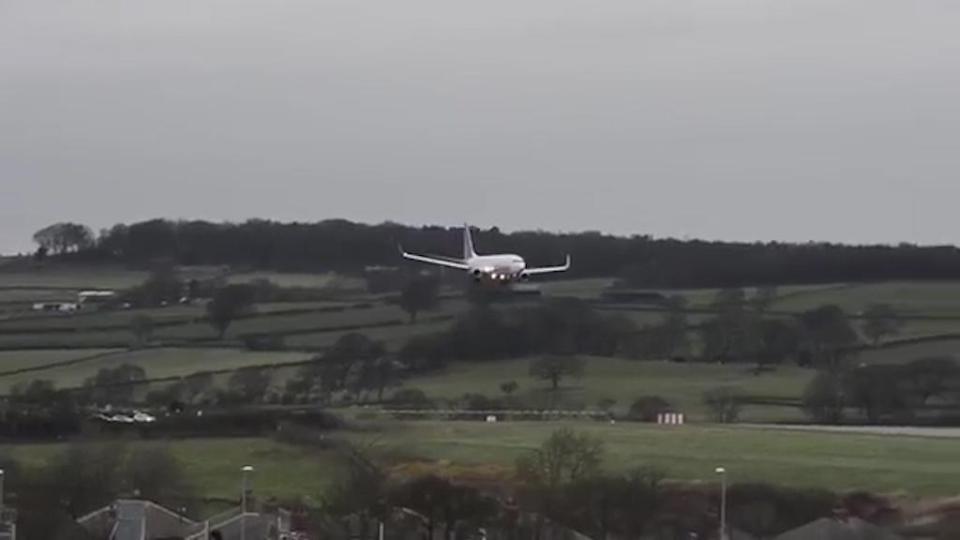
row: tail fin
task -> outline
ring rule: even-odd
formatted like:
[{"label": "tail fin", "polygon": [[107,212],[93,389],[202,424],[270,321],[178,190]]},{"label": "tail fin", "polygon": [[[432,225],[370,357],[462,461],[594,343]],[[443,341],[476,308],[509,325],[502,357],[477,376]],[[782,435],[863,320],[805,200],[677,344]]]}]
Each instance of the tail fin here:
[{"label": "tail fin", "polygon": [[464,224],[463,245],[463,259],[466,260],[478,256],[474,248],[470,226],[468,224]]}]

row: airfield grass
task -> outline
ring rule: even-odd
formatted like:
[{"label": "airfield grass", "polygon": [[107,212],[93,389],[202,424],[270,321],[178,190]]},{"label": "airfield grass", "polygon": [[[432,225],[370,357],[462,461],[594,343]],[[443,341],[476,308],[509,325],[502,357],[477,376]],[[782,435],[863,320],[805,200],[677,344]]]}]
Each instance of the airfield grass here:
[{"label": "airfield grass", "polygon": [[[949,439],[784,431],[686,425],[670,427],[629,423],[609,424],[597,422],[501,422],[497,423],[440,421],[398,422],[368,424],[364,430],[336,434],[368,449],[386,466],[396,470],[402,465],[425,465],[431,470],[455,474],[473,470],[510,479],[516,458],[535,449],[557,429],[568,428],[600,438],[604,444],[603,468],[611,472],[625,472],[638,467],[655,467],[673,481],[715,482],[713,471],[718,464],[727,467],[732,482],[765,482],[797,487],[822,488],[838,491],[863,490],[914,496],[954,496],[958,491],[955,479],[960,473],[960,439]],[[131,441],[130,446],[166,446],[183,465],[189,477],[206,497],[236,498],[239,467],[249,464],[256,468],[252,483],[259,496],[316,503],[328,487],[339,478],[342,467],[336,452],[286,444],[265,438],[181,439],[174,441]],[[0,453],[5,453],[29,467],[43,467],[67,444],[0,445]]]},{"label": "airfield grass", "polygon": [[862,489],[917,495],[955,495],[958,491],[955,479],[960,472],[960,461],[955,459],[960,449],[960,439],[940,439],[764,430],[696,426],[692,425],[667,427],[648,424],[620,423],[614,425],[598,422],[441,422],[424,421],[385,424],[377,435],[381,453],[396,460],[424,460],[445,463],[511,467],[519,456],[537,447],[558,428],[567,427],[601,438],[605,447],[604,467],[612,471],[624,471],[643,466],[657,467],[671,479],[714,481],[714,468],[720,464],[726,467],[733,482],[766,482],[801,487],[817,487],[841,491]]},{"label": "airfield grass", "polygon": [[[814,375],[813,371],[791,366],[782,367],[755,376],[750,366],[627,360],[615,358],[590,357],[585,359],[584,376],[579,379],[563,379],[556,401],[563,407],[595,407],[603,398],[616,400],[615,410],[626,412],[633,401],[642,396],[659,395],[693,420],[703,420],[708,416],[702,401],[704,391],[720,387],[736,387],[748,396],[799,399],[805,386]],[[478,393],[491,397],[502,396],[500,385],[511,380],[519,384],[514,396],[537,397],[548,400],[552,393],[547,382],[529,377],[530,358],[476,363],[454,363],[440,373],[411,378],[404,382],[404,388],[418,388],[434,399],[456,399],[467,393]],[[741,416],[746,422],[800,419],[800,411],[793,407],[746,405]]]}]

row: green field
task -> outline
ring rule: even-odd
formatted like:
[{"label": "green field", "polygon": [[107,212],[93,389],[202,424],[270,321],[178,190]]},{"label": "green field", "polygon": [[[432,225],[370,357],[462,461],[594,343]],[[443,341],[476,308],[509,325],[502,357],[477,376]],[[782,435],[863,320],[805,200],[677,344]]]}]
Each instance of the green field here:
[{"label": "green field", "polygon": [[885,348],[871,349],[860,352],[855,361],[866,363],[904,363],[927,357],[949,356],[960,359],[960,339],[949,339],[924,342]]},{"label": "green field", "polygon": [[[801,487],[817,487],[842,491],[863,489],[918,496],[947,496],[957,494],[955,478],[960,474],[960,440],[866,435],[811,433],[695,426],[673,427],[624,423],[613,425],[596,422],[422,422],[387,423],[339,435],[371,449],[386,467],[418,462],[432,469],[471,470],[509,477],[517,457],[539,446],[554,430],[565,426],[603,439],[605,447],[604,467],[612,473],[642,466],[657,467],[673,480],[714,482],[713,469],[720,464],[726,467],[733,482],[759,481]],[[288,445],[265,439],[181,439],[167,445],[207,497],[234,498],[241,466],[255,466],[254,489],[260,496],[317,501],[327,486],[339,477],[340,465],[334,452]],[[61,444],[0,446],[0,450],[30,466],[41,466],[65,446]],[[145,441],[128,444],[153,446],[164,442]]]},{"label": "green field", "polygon": [[[236,439],[191,439],[171,441],[138,441],[127,443],[134,447],[164,445],[181,462],[190,481],[204,497],[229,499],[239,497],[240,468],[248,464],[256,467],[251,483],[259,495],[293,501],[301,500],[316,504],[326,488],[335,478],[338,470],[336,457],[333,453],[279,443],[269,439],[253,438]],[[62,444],[0,446],[0,450],[29,467],[41,467],[66,446]]]},{"label": "green field", "polygon": [[621,471],[640,466],[654,466],[664,471],[669,478],[696,481],[714,481],[713,469],[719,465],[726,466],[733,482],[760,481],[787,485],[844,490],[863,489],[919,495],[954,495],[958,492],[955,478],[960,472],[960,439],[938,439],[868,435],[810,433],[696,426],[667,427],[645,424],[621,423],[614,425],[597,422],[502,422],[494,424],[479,422],[433,422],[425,421],[385,425],[379,434],[384,454],[397,459],[443,461],[459,464],[496,465],[510,467],[519,455],[536,447],[556,429],[564,425],[603,439],[607,453],[605,464],[609,470]]},{"label": "green field", "polygon": [[[707,415],[701,400],[704,391],[722,386],[729,386],[741,389],[745,395],[797,399],[815,372],[795,367],[783,367],[756,376],[748,366],[652,361],[640,361],[596,357],[587,359],[583,378],[562,381],[559,401],[564,405],[594,407],[603,399],[616,399],[616,409],[623,414],[637,397],[656,395],[666,398],[678,411],[683,412],[693,421],[704,420]],[[442,373],[405,380],[404,387],[421,389],[431,398],[456,399],[467,393],[479,393],[491,397],[503,396],[499,385],[510,380],[519,383],[515,396],[548,395],[549,383],[529,377],[529,359],[519,359],[480,363],[455,363]],[[742,414],[743,420],[764,422],[773,419],[787,419],[800,418],[796,408],[747,405]]]},{"label": "green field", "polygon": [[249,283],[261,280],[266,280],[277,286],[288,287],[351,290],[365,290],[366,284],[362,279],[354,278],[334,273],[289,273],[267,272],[252,272],[248,273],[233,273],[228,278],[229,283]]},{"label": "green field", "polygon": [[[123,364],[133,364],[144,368],[148,379],[185,376],[202,371],[229,370],[250,366],[266,366],[274,364],[308,360],[312,355],[301,352],[255,352],[239,349],[202,348],[198,349],[180,348],[157,348],[131,351],[119,351],[84,362],[45,370],[12,375],[0,376],[0,391],[7,391],[15,384],[40,379],[52,380],[59,388],[71,388],[81,386],[85,380],[102,368],[114,368]],[[27,354],[19,361],[21,365],[36,354],[40,359],[57,357],[67,351],[38,351],[31,353],[2,353],[15,359],[18,354]],[[73,357],[89,357],[87,351],[75,351]]]},{"label": "green field", "polygon": [[855,314],[862,311],[872,303],[886,303],[891,305],[900,313],[907,315],[937,315],[960,316],[960,282],[887,282],[871,284],[857,284],[842,288],[830,288],[785,298],[775,303],[775,309],[794,311],[800,311],[817,307],[824,304],[835,304],[841,306],[848,314]]},{"label": "green field", "polygon": [[116,267],[63,265],[52,265],[30,268],[3,268],[0,272],[0,288],[11,287],[57,288],[64,289],[121,289],[128,288],[141,284],[149,274],[145,271],[129,270]]},{"label": "green field", "polygon": [[119,352],[115,349],[84,349],[80,350],[74,349],[51,349],[53,350],[17,351],[0,351],[0,372],[7,372],[27,368],[34,368],[61,362],[91,357],[105,354]]}]

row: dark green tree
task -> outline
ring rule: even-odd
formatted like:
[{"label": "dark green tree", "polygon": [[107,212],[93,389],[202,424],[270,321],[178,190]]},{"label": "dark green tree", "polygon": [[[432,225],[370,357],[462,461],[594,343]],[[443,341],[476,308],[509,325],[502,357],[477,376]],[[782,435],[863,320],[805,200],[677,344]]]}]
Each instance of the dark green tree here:
[{"label": "dark green tree", "polygon": [[146,372],[142,367],[130,364],[123,364],[114,368],[101,368],[96,375],[87,379],[84,384],[85,394],[87,399],[96,403],[121,404],[127,404],[131,402],[135,391],[135,384],[146,379]]},{"label": "dark green tree", "polygon": [[802,313],[799,318],[804,332],[804,340],[810,354],[812,362],[816,367],[833,370],[840,370],[845,353],[858,342],[858,336],[842,309],[835,305],[827,305]]},{"label": "dark green tree", "polygon": [[828,370],[824,370],[819,372],[808,384],[804,391],[802,398],[802,406],[806,413],[815,421],[819,423],[837,424],[842,421],[846,404],[843,383],[839,374]]},{"label": "dark green tree", "polygon": [[207,305],[207,312],[210,323],[218,333],[219,339],[223,339],[227,330],[233,321],[252,306],[254,298],[254,291],[249,285],[228,285],[216,291],[213,298]]},{"label": "dark green tree", "polygon": [[150,340],[154,330],[154,322],[152,318],[143,314],[138,314],[131,319],[130,326],[131,333],[134,335],[137,345],[142,346],[146,345]]},{"label": "dark green tree", "polygon": [[921,403],[925,403],[934,396],[944,396],[950,388],[955,388],[957,382],[960,378],[960,367],[955,358],[947,356],[945,357],[926,357],[911,362],[906,366],[906,370],[911,380],[913,389]]},{"label": "dark green tree", "polygon": [[54,254],[62,254],[74,251],[78,251],[92,247],[94,243],[94,239],[92,231],[84,225],[75,223],[61,222],[46,227],[34,233],[33,240],[43,249]]},{"label": "dark green tree", "polygon": [[419,312],[430,309],[438,304],[439,282],[436,278],[430,277],[418,276],[407,283],[401,291],[400,300],[400,306],[408,313],[411,323],[415,322]]},{"label": "dark green tree", "polygon": [[848,404],[861,410],[868,422],[876,423],[885,418],[895,418],[901,420],[909,420],[913,415],[916,398],[905,370],[901,365],[876,365],[860,366],[845,373],[843,380],[845,397]]},{"label": "dark green tree", "polygon": [[[377,524],[384,521],[392,509],[386,472],[370,458],[366,449],[353,446],[341,446],[340,451],[341,466],[337,468],[341,475],[322,498],[322,509],[329,516],[342,520],[345,531],[341,531],[342,537],[366,540],[374,538],[377,530]],[[358,525],[357,530],[350,530],[353,520]]]},{"label": "dark green tree", "polygon": [[789,321],[777,319],[764,319],[757,322],[760,340],[760,348],[757,354],[757,362],[758,366],[782,363],[788,359],[798,357],[802,340],[801,332],[796,323]]},{"label": "dark green tree", "polygon": [[184,284],[176,267],[168,263],[162,263],[154,266],[144,283],[134,290],[133,295],[136,304],[143,307],[153,307],[177,302],[184,293]]},{"label": "dark green tree", "polygon": [[514,392],[518,389],[518,383],[515,381],[508,381],[500,384],[500,390],[508,397],[512,396]]},{"label": "dark green tree", "polygon": [[271,383],[272,378],[271,374],[268,370],[255,366],[240,369],[234,372],[231,376],[228,382],[229,393],[242,403],[253,403],[262,401]]},{"label": "dark green tree", "polygon": [[671,411],[672,408],[669,402],[662,397],[653,395],[654,396],[643,396],[636,399],[631,405],[628,413],[630,418],[634,420],[649,422],[655,421],[659,414]]},{"label": "dark green tree", "polygon": [[861,330],[866,337],[876,346],[885,337],[896,335],[900,330],[902,326],[902,321],[892,306],[888,304],[877,303],[871,305],[864,311],[861,326]]},{"label": "dark green tree", "polygon": [[766,313],[776,300],[778,297],[778,290],[776,286],[771,285],[759,287],[751,298],[750,302],[755,312],[762,315]]}]

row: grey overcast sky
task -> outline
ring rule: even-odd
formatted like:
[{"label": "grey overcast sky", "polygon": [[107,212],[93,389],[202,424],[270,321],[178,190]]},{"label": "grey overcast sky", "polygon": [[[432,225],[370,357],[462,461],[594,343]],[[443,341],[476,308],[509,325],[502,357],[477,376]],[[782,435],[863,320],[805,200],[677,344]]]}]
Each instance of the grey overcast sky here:
[{"label": "grey overcast sky", "polygon": [[960,243],[960,150],[960,3],[955,0],[305,0],[0,0],[0,252],[30,249],[31,232],[52,221],[76,220],[98,228],[153,217],[241,220],[252,217],[309,221],[333,217],[379,222],[497,225],[504,229],[586,230],[739,240]]}]

